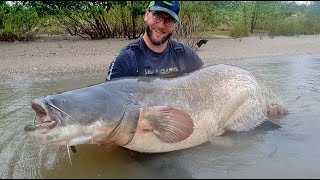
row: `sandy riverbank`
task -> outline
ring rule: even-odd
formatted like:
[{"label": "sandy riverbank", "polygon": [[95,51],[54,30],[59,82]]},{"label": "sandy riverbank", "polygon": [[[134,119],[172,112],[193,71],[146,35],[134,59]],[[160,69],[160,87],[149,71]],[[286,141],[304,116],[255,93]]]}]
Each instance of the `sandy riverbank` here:
[{"label": "sandy riverbank", "polygon": [[[13,73],[55,73],[65,71],[93,70],[102,71],[107,71],[110,62],[114,59],[121,48],[131,40],[119,39],[91,40],[85,40],[74,37],[49,37],[41,38],[34,42],[18,42],[10,43],[0,42],[0,73],[4,74]],[[260,40],[259,37],[252,37],[244,38],[241,42],[237,39],[223,38],[212,38],[197,51],[199,55],[207,64],[222,63],[231,59],[239,59],[265,57],[272,56],[314,54],[320,54],[320,36],[301,36],[299,37],[277,37],[273,38],[265,37]]]}]

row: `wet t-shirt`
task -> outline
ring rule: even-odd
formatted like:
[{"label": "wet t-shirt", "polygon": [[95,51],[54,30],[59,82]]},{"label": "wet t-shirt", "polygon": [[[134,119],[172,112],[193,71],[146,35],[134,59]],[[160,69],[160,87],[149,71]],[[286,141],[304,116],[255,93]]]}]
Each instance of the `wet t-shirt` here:
[{"label": "wet t-shirt", "polygon": [[188,73],[201,68],[204,63],[199,57],[194,50],[189,47],[170,39],[166,48],[162,53],[157,53],[148,48],[144,41],[142,37],[138,39],[128,44],[128,45],[121,49],[119,54],[113,61],[110,65],[109,68],[107,80],[111,80],[111,79],[129,76],[151,76],[170,77],[174,77]]}]

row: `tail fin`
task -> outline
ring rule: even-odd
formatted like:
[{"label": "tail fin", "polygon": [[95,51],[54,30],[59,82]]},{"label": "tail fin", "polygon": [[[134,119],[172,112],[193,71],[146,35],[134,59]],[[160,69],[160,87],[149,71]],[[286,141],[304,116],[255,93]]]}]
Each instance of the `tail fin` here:
[{"label": "tail fin", "polygon": [[269,117],[273,117],[286,115],[288,114],[288,110],[284,105],[275,103],[273,103],[269,105],[267,109],[268,118]]}]

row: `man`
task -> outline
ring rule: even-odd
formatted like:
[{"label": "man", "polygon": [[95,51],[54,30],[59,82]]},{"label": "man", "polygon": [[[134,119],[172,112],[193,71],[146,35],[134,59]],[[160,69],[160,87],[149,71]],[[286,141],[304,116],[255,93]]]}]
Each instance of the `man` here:
[{"label": "man", "polygon": [[110,65],[108,73],[107,80],[111,80],[115,78],[130,76],[148,76],[173,77],[179,76],[199,69],[203,66],[203,62],[192,48],[186,46],[171,39],[172,34],[179,20],[180,5],[178,1],[151,1],[144,15],[144,19],[146,26],[144,35],[121,49],[120,53]]}]

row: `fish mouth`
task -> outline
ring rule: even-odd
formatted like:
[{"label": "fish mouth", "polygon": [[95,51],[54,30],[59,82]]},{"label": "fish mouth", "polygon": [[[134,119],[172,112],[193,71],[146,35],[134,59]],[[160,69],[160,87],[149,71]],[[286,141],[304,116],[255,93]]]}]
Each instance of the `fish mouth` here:
[{"label": "fish mouth", "polygon": [[50,101],[46,100],[36,100],[31,103],[31,108],[35,111],[36,115],[35,114],[35,119],[33,124],[29,124],[24,127],[24,130],[28,132],[32,131],[36,131],[41,130],[43,134],[53,129],[58,126],[59,122],[61,122],[63,118],[63,114],[50,106],[52,106],[52,104]]}]

